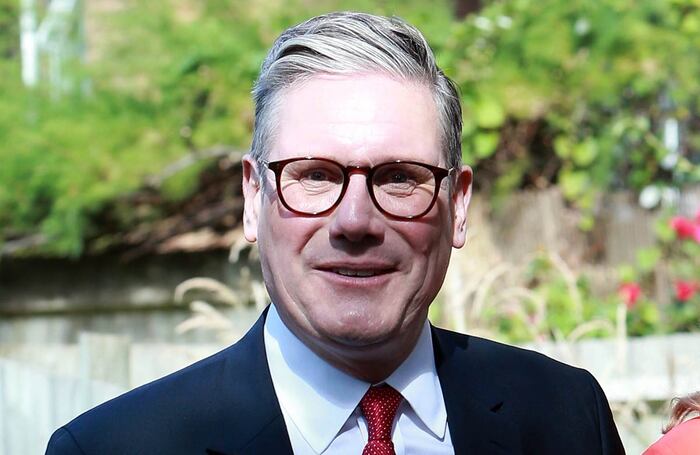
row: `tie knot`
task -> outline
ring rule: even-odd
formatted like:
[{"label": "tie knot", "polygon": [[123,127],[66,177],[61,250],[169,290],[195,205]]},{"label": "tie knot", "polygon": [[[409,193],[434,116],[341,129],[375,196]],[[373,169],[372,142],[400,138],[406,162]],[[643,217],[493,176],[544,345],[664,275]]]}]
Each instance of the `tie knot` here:
[{"label": "tie knot", "polygon": [[387,441],[391,441],[391,430],[398,407],[403,398],[400,393],[387,384],[375,387],[370,387],[360,402],[360,408],[367,422],[369,437],[369,441],[382,440]]}]

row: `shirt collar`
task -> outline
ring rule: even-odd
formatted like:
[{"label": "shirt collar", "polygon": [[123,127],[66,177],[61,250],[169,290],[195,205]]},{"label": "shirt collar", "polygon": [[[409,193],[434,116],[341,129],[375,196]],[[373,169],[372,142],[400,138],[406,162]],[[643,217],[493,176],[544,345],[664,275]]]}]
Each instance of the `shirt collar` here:
[{"label": "shirt collar", "polygon": [[[330,444],[353,412],[370,386],[367,382],[355,378],[335,368],[319,357],[298,339],[282,322],[274,305],[270,306],[264,329],[264,341],[271,375],[279,403],[304,438],[317,453],[322,453]],[[411,355],[384,381],[401,393],[419,418],[436,437],[441,439],[445,436],[447,416],[440,385],[435,366],[430,326],[427,320]]]},{"label": "shirt collar", "polygon": [[319,357],[298,339],[282,322],[274,305],[271,305],[265,324],[264,333],[265,347],[273,383],[280,405],[292,420],[303,437],[317,453],[322,453],[330,444],[353,411],[369,387],[368,383],[355,378],[335,368]]},{"label": "shirt collar", "polygon": [[444,439],[447,425],[447,415],[442,392],[435,366],[435,362],[430,325],[427,319],[414,349],[402,364],[387,378],[385,382],[400,392],[419,418],[433,434],[437,438]]}]

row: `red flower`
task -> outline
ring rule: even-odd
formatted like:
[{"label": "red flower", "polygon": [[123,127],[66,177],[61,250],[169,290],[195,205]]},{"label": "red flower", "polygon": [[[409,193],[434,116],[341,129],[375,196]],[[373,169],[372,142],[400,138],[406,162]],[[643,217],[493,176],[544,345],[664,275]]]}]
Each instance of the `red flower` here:
[{"label": "red flower", "polygon": [[700,221],[695,227],[694,232],[694,236],[693,236],[696,242],[700,244]]},{"label": "red flower", "polygon": [[696,283],[688,281],[677,281],[675,284],[676,297],[679,301],[684,302],[692,298],[700,286]]},{"label": "red flower", "polygon": [[696,225],[693,220],[680,216],[674,216],[670,221],[670,225],[675,232],[677,237],[680,239],[693,238],[696,236]]},{"label": "red flower", "polygon": [[625,283],[621,285],[618,292],[623,301],[627,307],[629,309],[633,308],[636,304],[641,295],[641,288],[639,284],[635,282]]}]

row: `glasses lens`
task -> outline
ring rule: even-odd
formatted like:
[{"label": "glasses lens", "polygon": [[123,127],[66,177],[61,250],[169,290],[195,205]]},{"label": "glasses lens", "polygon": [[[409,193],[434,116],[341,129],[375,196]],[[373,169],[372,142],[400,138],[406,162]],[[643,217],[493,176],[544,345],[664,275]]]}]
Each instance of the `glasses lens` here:
[{"label": "glasses lens", "polygon": [[321,160],[308,159],[289,162],[282,170],[280,178],[280,189],[285,202],[293,209],[300,212],[310,214],[320,213],[332,207],[339,197],[342,190],[344,176],[342,168],[337,164]]},{"label": "glasses lens", "polygon": [[427,210],[433,199],[436,189],[436,182],[433,172],[429,169],[420,165],[407,163],[388,163],[377,167],[373,176],[372,183],[376,201],[381,208],[392,215],[404,217],[410,217],[418,215]]}]

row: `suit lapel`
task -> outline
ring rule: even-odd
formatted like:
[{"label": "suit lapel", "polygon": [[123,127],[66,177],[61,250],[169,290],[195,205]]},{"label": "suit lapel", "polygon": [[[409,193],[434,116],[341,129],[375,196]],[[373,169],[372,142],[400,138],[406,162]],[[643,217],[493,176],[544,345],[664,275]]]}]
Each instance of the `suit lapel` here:
[{"label": "suit lapel", "polygon": [[293,455],[293,453],[289,439],[287,429],[281,412],[278,417],[264,426],[261,430],[247,445],[234,455],[247,455],[270,454]]},{"label": "suit lapel", "polygon": [[[492,379],[481,374],[479,361],[470,356],[470,337],[456,334],[433,327],[432,332],[437,371],[446,405],[450,434],[456,455],[467,454],[522,454],[518,426],[499,411],[505,404],[505,393]],[[237,372],[232,391],[245,405],[230,412],[245,414],[245,426],[232,433],[227,432],[227,437],[207,449],[209,455],[251,455],[266,453],[293,455],[289,437],[271,379],[264,347],[263,330],[267,309],[246,336],[236,345],[237,353],[232,361],[236,364]]]},{"label": "suit lapel", "polygon": [[433,327],[433,340],[437,371],[440,381],[447,410],[448,424],[452,441],[456,454],[517,454],[522,452],[517,425],[500,412],[504,405],[505,393],[491,378],[484,377],[478,363],[469,352],[470,336],[458,335]]},{"label": "suit lapel", "polygon": [[263,329],[267,312],[267,308],[256,323],[244,337],[232,347],[233,351],[228,361],[232,370],[230,382],[232,402],[239,403],[231,410],[231,418],[223,421],[237,422],[235,430],[222,432],[225,436],[218,442],[213,441],[206,453],[212,455],[251,455],[264,453],[286,455],[293,454],[286,427],[271,379],[264,346]]}]

